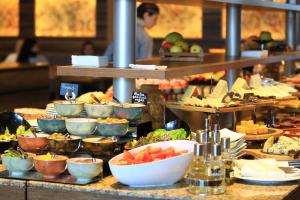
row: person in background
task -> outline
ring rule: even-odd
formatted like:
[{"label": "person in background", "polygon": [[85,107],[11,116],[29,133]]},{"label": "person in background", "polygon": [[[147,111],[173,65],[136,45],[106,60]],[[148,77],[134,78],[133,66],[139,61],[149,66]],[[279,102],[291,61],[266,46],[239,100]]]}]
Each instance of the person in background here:
[{"label": "person in background", "polygon": [[81,52],[80,54],[83,55],[96,55],[96,51],[95,46],[91,40],[87,40],[82,43]]},{"label": "person in background", "polygon": [[15,51],[11,53],[8,54],[8,55],[3,62],[6,63],[16,63],[17,61],[18,56],[22,46],[23,46],[24,40],[22,39],[18,39],[16,42],[15,47]]},{"label": "person in background", "polygon": [[[153,39],[146,33],[145,28],[150,29],[156,25],[159,14],[159,8],[156,4],[150,3],[143,3],[138,6],[137,10],[136,35],[136,56],[135,54],[136,59],[139,59],[148,58],[152,57],[153,51]],[[108,56],[109,60],[112,61],[113,59],[113,44],[110,44],[106,50],[105,54],[104,55]]]},{"label": "person in background", "polygon": [[37,41],[33,39],[26,39],[24,42],[24,43],[20,50],[19,54],[17,58],[17,62],[22,63],[32,63],[30,64],[44,63],[48,64],[48,61],[45,56],[41,55],[40,52],[40,50]]}]

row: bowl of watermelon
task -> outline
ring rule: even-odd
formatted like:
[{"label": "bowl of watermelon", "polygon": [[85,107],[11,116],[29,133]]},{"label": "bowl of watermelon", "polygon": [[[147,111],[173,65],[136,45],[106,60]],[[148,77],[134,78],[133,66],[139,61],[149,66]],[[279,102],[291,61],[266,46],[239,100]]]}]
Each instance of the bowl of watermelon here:
[{"label": "bowl of watermelon", "polygon": [[194,141],[186,140],[173,140],[171,141],[159,142],[146,145],[127,151],[112,158],[109,162],[109,166],[113,176],[121,183],[133,187],[152,187],[172,185],[182,179],[193,157],[193,151]]}]

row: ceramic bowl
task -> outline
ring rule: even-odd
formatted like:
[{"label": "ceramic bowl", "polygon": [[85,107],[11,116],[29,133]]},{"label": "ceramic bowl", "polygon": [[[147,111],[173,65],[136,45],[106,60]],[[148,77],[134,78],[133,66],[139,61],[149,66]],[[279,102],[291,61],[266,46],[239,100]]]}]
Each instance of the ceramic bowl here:
[{"label": "ceramic bowl", "polygon": [[43,133],[36,133],[37,137],[36,137],[32,134],[21,135],[17,136],[18,143],[19,145],[24,151],[32,153],[37,153],[44,149],[48,146],[48,136],[50,135]]},{"label": "ceramic bowl", "polygon": [[103,169],[103,162],[101,159],[97,159],[93,160],[92,158],[73,158],[67,160],[67,167],[70,174],[76,178],[78,182],[87,182],[94,178],[94,177],[98,176],[102,173]]},{"label": "ceramic bowl", "polygon": [[56,111],[60,116],[67,117],[77,117],[81,115],[79,114],[83,111],[84,107],[84,102],[77,102],[71,103],[68,101],[54,101],[54,107]]},{"label": "ceramic bowl", "polygon": [[93,118],[108,118],[112,116],[113,112],[113,103],[108,103],[110,104],[85,104],[84,107],[88,115],[88,117]]},{"label": "ceramic bowl", "polygon": [[58,155],[56,155],[54,159],[46,160],[44,158],[45,155],[40,155],[35,157],[34,158],[34,165],[36,170],[43,175],[43,177],[47,179],[51,179],[55,178],[59,175],[63,173],[66,169],[66,161],[68,158],[69,157]]},{"label": "ceramic bowl", "polygon": [[128,119],[126,120],[132,121],[136,121],[141,119],[144,113],[145,109],[146,106],[142,104],[118,104],[114,106],[114,113],[117,118]]},{"label": "ceramic bowl", "polygon": [[97,122],[97,131],[101,134],[99,135],[108,137],[117,136],[123,136],[127,133],[129,126],[129,122],[121,123],[109,123]]},{"label": "ceramic bowl", "polygon": [[130,165],[118,165],[118,163],[123,157],[123,153],[116,156],[109,161],[109,166],[113,176],[120,182],[126,185],[133,187],[143,187],[162,186],[171,185],[182,179],[185,173],[188,168],[193,156],[193,150],[195,142],[187,140],[174,140],[170,141],[154,143],[140,147],[130,150],[130,152],[135,153],[139,152],[149,146],[159,147],[163,149],[174,146],[175,150],[188,150],[188,153],[173,157],[157,161],[146,163]]},{"label": "ceramic bowl", "polygon": [[83,149],[94,155],[102,155],[111,156],[114,151],[116,147],[117,143],[117,142],[115,139],[111,138],[105,138],[105,140],[103,140],[103,137],[94,137],[90,138],[86,138],[82,140],[82,145]]},{"label": "ceramic bowl", "polygon": [[37,121],[39,127],[43,132],[51,134],[52,133],[61,133],[65,132],[66,128],[65,124],[65,120],[63,119],[54,119],[38,118]]},{"label": "ceramic bowl", "polygon": [[68,118],[70,119],[66,119],[66,126],[67,130],[70,134],[82,137],[85,137],[94,133],[96,129],[96,119],[80,118]]},{"label": "ceramic bowl", "polygon": [[5,156],[4,154],[2,155],[1,156],[2,162],[4,166],[9,172],[10,175],[15,176],[21,176],[33,168],[33,154],[29,154],[29,157],[25,159],[16,157],[11,157]]},{"label": "ceramic bowl", "polygon": [[49,146],[48,144],[49,151],[53,152],[56,154],[63,154],[72,153],[76,152],[79,148],[80,146],[81,138],[77,136],[70,136],[70,138],[66,139],[55,139],[50,137],[48,138],[49,142]]}]

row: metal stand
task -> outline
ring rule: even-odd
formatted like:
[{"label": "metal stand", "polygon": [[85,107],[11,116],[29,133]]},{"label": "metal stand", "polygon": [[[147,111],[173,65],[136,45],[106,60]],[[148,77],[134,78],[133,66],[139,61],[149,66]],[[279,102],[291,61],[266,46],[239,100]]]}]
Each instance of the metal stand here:
[{"label": "metal stand", "polygon": [[[128,67],[130,63],[135,63],[135,41],[136,19],[136,0],[114,0],[114,30],[113,57],[114,55],[113,62],[113,67],[120,68],[124,68]],[[113,92],[114,96],[122,103],[127,102],[131,102],[132,93],[135,88],[135,79],[119,78],[115,78],[113,81]]]},{"label": "metal stand", "polygon": [[[227,22],[226,27],[227,25],[226,34],[226,56],[230,58],[231,57],[236,57],[240,56],[241,52],[240,51],[241,31],[241,6],[236,4],[227,4]],[[230,69],[228,70],[227,71],[227,76],[228,86],[230,89],[237,77],[237,71],[234,69]]]},{"label": "metal stand", "polygon": [[[295,26],[296,19],[296,15],[295,11],[287,11],[286,14],[286,41],[289,46],[293,49],[296,49],[296,24]],[[287,61],[285,72],[285,75],[288,76],[292,75],[294,71],[294,68],[293,61]]]}]

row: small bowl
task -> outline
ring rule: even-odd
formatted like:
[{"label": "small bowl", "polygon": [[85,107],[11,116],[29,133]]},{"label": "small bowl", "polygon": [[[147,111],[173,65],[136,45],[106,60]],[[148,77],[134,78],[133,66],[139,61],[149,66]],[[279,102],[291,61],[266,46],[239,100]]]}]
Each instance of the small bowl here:
[{"label": "small bowl", "polygon": [[82,140],[82,143],[83,149],[94,155],[104,155],[111,156],[114,151],[116,147],[117,142],[115,139],[111,138],[105,138],[105,140],[100,140],[104,138],[102,137],[94,137],[90,138],[86,138]]},{"label": "small bowl", "polygon": [[33,134],[21,135],[17,136],[18,143],[19,145],[24,151],[32,153],[37,153],[44,149],[48,146],[48,136],[50,135],[43,133],[36,133],[37,137],[36,138]]},{"label": "small bowl", "polygon": [[100,175],[100,174],[103,170],[103,161],[100,159],[95,159],[95,161],[94,162],[92,158],[73,158],[67,160],[67,167],[70,174],[76,178],[78,182],[88,182],[95,177]]},{"label": "small bowl", "polygon": [[116,156],[109,160],[109,166],[113,176],[120,182],[126,185],[133,187],[153,187],[171,185],[182,179],[192,160],[193,156],[193,149],[196,142],[187,140],[173,140],[169,141],[154,143],[140,147],[130,150],[130,152],[137,153],[143,150],[149,146],[159,147],[163,149],[174,146],[175,150],[188,150],[188,153],[173,157],[157,161],[150,162],[146,163],[129,165],[120,165],[116,164],[123,158],[123,153]]},{"label": "small bowl", "polygon": [[56,154],[62,154],[73,153],[75,152],[79,149],[80,145],[81,138],[77,136],[70,136],[70,138],[62,139],[55,139],[50,137],[48,138],[49,142],[49,146],[48,144],[49,151],[53,152]]},{"label": "small bowl", "polygon": [[56,111],[60,116],[67,117],[78,117],[83,110],[84,108],[84,102],[77,102],[71,103],[68,101],[54,101],[54,107]]},{"label": "small bowl", "polygon": [[45,160],[42,158],[46,155],[41,155],[34,157],[33,161],[36,170],[43,175],[43,177],[47,179],[51,179],[55,178],[59,175],[63,173],[66,169],[66,161],[68,158],[69,157],[58,155],[56,155],[54,159],[49,160]]},{"label": "small bowl", "polygon": [[108,137],[117,136],[124,136],[127,132],[129,128],[129,122],[123,123],[107,123],[97,122],[97,131],[101,134],[99,135]]},{"label": "small bowl", "polygon": [[118,104],[114,106],[114,112],[117,118],[128,119],[126,120],[132,121],[136,121],[141,119],[144,113],[145,109],[146,106],[142,104],[129,104],[125,103],[127,104]]},{"label": "small bowl", "polygon": [[66,119],[66,127],[68,131],[70,134],[82,137],[85,137],[94,133],[96,129],[96,119],[82,118],[68,118],[70,119]]},{"label": "small bowl", "polygon": [[113,112],[113,103],[109,103],[111,104],[85,104],[84,107],[88,115],[88,117],[93,118],[107,118],[112,116]]},{"label": "small bowl", "polygon": [[15,176],[21,176],[33,168],[33,158],[34,154],[29,154],[29,157],[25,159],[16,157],[10,157],[4,155],[4,154],[2,155],[1,156],[2,162],[4,166],[9,172],[10,175]]},{"label": "small bowl", "polygon": [[56,132],[59,133],[65,132],[66,128],[65,124],[65,120],[63,119],[54,119],[38,118],[37,121],[39,127],[43,132],[51,134]]}]

